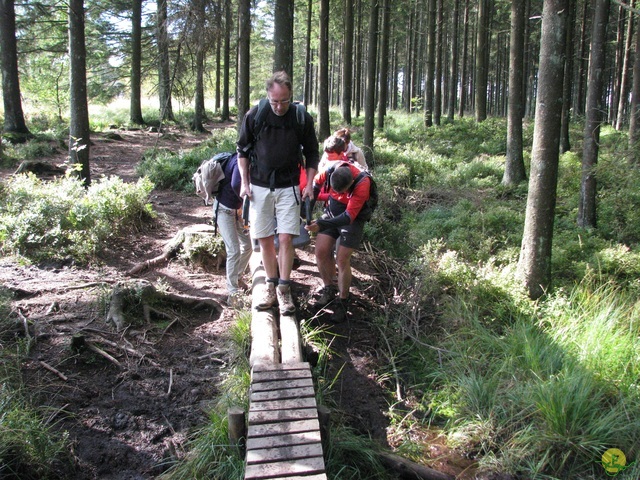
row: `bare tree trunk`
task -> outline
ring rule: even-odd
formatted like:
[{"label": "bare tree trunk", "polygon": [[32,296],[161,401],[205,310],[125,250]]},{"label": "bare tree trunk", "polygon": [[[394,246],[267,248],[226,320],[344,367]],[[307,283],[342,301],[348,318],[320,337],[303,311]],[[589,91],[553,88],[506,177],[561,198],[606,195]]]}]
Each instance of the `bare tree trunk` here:
[{"label": "bare tree trunk", "polygon": [[463,24],[463,43],[462,64],[462,68],[460,84],[460,93],[459,116],[461,118],[463,117],[466,106],[467,92],[467,67],[468,45],[468,31],[469,9],[469,0],[465,0],[465,4]]},{"label": "bare tree trunk", "polygon": [[436,0],[436,44],[435,67],[434,76],[435,80],[434,91],[433,120],[435,125],[441,125],[442,101],[443,64],[442,58],[443,44],[443,4],[442,0]]},{"label": "bare tree trunk", "polygon": [[142,29],[141,25],[142,17],[142,0],[132,0],[132,22],[131,45],[131,82],[130,105],[130,122],[134,124],[143,125],[144,121],[141,108],[141,70],[142,48],[141,42],[142,40]]},{"label": "bare tree trunk", "polygon": [[551,284],[551,257],[556,198],[559,155],[559,132],[561,121],[562,91],[564,68],[563,56],[565,51],[566,30],[566,18],[568,14],[568,0],[544,0],[542,22],[539,77],[530,178],[523,237],[517,271],[523,280],[531,298],[536,299],[543,295]]},{"label": "bare tree trunk", "polygon": [[618,5],[618,12],[615,50],[615,60],[611,82],[611,89],[608,101],[608,123],[615,126],[617,115],[618,104],[620,99],[621,81],[624,58],[624,49],[625,43],[624,39],[626,11],[622,5]]},{"label": "bare tree trunk", "polygon": [[203,132],[207,130],[203,127],[204,115],[204,62],[206,46],[204,26],[205,14],[205,5],[204,0],[193,0],[193,7],[196,11],[195,19],[196,65],[195,63],[196,73],[195,97],[194,102],[194,118],[191,126],[194,131],[199,132]]},{"label": "bare tree trunk", "polygon": [[251,25],[251,0],[239,0],[238,3],[238,101],[238,125],[242,120],[246,112],[250,109],[250,47]]},{"label": "bare tree trunk", "polygon": [[86,71],[85,23],[84,4],[83,0],[70,0],[68,13],[69,23],[69,47],[70,69],[70,107],[69,156],[72,164],[78,164],[82,167],[78,175],[84,182],[85,186],[89,186],[91,182],[89,161],[90,155],[90,133],[87,98]]},{"label": "bare tree trunk", "polygon": [[15,13],[14,0],[1,0],[0,5],[0,67],[2,71],[2,86],[4,110],[4,132],[12,134],[11,139],[17,142],[23,142],[28,138],[32,136],[26,125],[22,107],[17,54],[17,45],[15,31]]},{"label": "bare tree trunk", "polygon": [[[629,85],[630,62],[631,48],[633,42],[634,22],[634,15],[632,9],[629,12],[625,45],[623,65],[619,100],[615,125],[616,130],[620,131],[624,123],[625,109],[628,103]],[[635,4],[635,0],[631,0],[630,8],[634,8]]]},{"label": "bare tree trunk", "polygon": [[169,53],[169,45],[167,29],[167,0],[157,0],[157,30],[158,62],[159,60],[158,70],[159,80],[158,85],[160,105],[160,116],[161,120],[176,121],[172,109],[170,68]]},{"label": "bare tree trunk", "polygon": [[[233,19],[232,18],[230,0],[224,0],[224,11],[225,21],[223,53],[224,68],[223,81],[223,92],[221,118],[222,121],[227,121],[230,117],[230,107],[229,103],[230,93],[230,61],[231,56],[230,41],[231,36]],[[240,115],[239,118],[243,118]]]},{"label": "bare tree trunk", "polygon": [[329,45],[328,41],[329,23],[329,0],[320,0],[320,28],[319,51],[319,84],[318,107],[318,129],[319,137],[322,141],[330,135],[329,103],[328,92],[329,87],[328,82],[329,57],[328,52]]},{"label": "bare tree trunk", "polygon": [[563,91],[563,106],[561,132],[560,147],[560,152],[563,153],[569,151],[571,147],[569,133],[570,117],[572,97],[573,75],[573,35],[575,28],[576,0],[569,0],[570,6],[566,35],[567,33],[567,37],[565,45],[566,50],[565,59],[565,69]]},{"label": "bare tree trunk", "polygon": [[365,148],[365,157],[370,168],[374,167],[375,162],[373,153],[374,143],[375,96],[376,92],[376,70],[377,48],[378,15],[379,7],[379,0],[371,0],[371,4],[368,45],[367,66],[367,80],[365,106],[365,117],[363,139],[363,144]]},{"label": "bare tree trunk", "polygon": [[274,29],[274,71],[286,71],[293,82],[293,32],[294,10],[294,4],[293,0],[275,0]]},{"label": "bare tree trunk", "polygon": [[488,72],[488,56],[486,51],[488,44],[489,6],[489,0],[479,0],[478,6],[476,47],[476,68],[475,91],[475,118],[477,122],[483,122],[487,117],[487,94]]},{"label": "bare tree trunk", "polygon": [[383,0],[382,15],[382,36],[381,43],[380,66],[380,72],[379,76],[380,82],[380,89],[378,101],[378,117],[377,126],[380,130],[384,128],[384,122],[386,114],[389,88],[389,48],[390,26],[390,0]]},{"label": "bare tree trunk", "polygon": [[353,92],[353,65],[354,29],[353,6],[352,0],[344,0],[344,10],[344,61],[342,67],[342,116],[344,121],[348,124],[352,124],[351,111]]},{"label": "bare tree trunk", "polygon": [[586,113],[583,141],[582,173],[580,195],[580,200],[578,212],[578,226],[585,228],[595,228],[597,221],[596,203],[597,185],[595,169],[598,160],[599,146],[599,139],[601,124],[604,120],[603,114],[602,95],[604,82],[603,73],[605,65],[606,36],[610,5],[610,0],[596,0],[596,6],[593,25],[590,48]]},{"label": "bare tree trunk", "polygon": [[307,14],[307,18],[305,58],[305,66],[304,89],[304,104],[311,104],[311,87],[312,83],[311,80],[312,76],[311,51],[311,34],[313,10],[313,1],[309,0],[308,3]]},{"label": "bare tree trunk", "polygon": [[362,32],[362,0],[357,0],[357,10],[356,55],[355,78],[356,79],[355,86],[356,87],[354,101],[356,111],[355,115],[357,119],[360,116],[362,88],[362,52],[363,45]]},{"label": "bare tree trunk", "polygon": [[587,30],[588,32],[587,24],[590,2],[585,0],[583,6],[580,39],[580,49],[578,57],[579,60],[578,65],[577,83],[578,89],[574,109],[576,115],[584,115],[585,111],[585,103],[584,98],[586,73],[585,75],[587,64]]},{"label": "bare tree trunk", "polygon": [[638,145],[640,141],[640,55],[637,53],[640,52],[640,25],[636,30],[636,34],[635,49],[636,53],[633,68],[633,74],[632,97],[630,109],[629,145],[632,153],[632,162],[636,165],[640,164],[640,145]]},{"label": "bare tree trunk", "polygon": [[458,34],[459,12],[459,6],[460,0],[454,0],[454,8],[452,17],[451,52],[450,74],[448,107],[448,113],[447,117],[449,122],[453,122],[454,118],[456,102],[456,96],[458,81],[458,63],[459,59],[458,52]]},{"label": "bare tree trunk", "polygon": [[428,38],[427,42],[426,65],[424,95],[424,125],[430,128],[433,124],[434,86],[435,68],[436,10],[436,0],[428,0],[427,5],[428,16],[427,33]]},{"label": "bare tree trunk", "polygon": [[503,185],[515,185],[525,180],[526,176],[523,153],[523,134],[522,121],[524,106],[524,97],[522,75],[523,68],[524,42],[525,5],[519,0],[511,0],[511,22],[510,45],[508,111],[507,152],[506,156],[505,169],[502,181]]}]

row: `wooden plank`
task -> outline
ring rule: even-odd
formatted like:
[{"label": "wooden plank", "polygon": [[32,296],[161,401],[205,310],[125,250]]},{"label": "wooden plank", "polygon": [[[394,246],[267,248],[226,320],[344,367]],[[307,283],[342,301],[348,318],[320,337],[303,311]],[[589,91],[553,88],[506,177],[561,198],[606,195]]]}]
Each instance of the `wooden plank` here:
[{"label": "wooden plank", "polygon": [[280,336],[281,340],[280,347],[280,356],[282,364],[295,363],[301,362],[303,356],[302,353],[302,344],[298,324],[295,315],[280,315]]},{"label": "wooden plank", "polygon": [[292,476],[292,474],[297,475],[324,473],[325,467],[323,457],[316,457],[293,461],[287,461],[261,464],[247,465],[245,471],[245,479],[250,480],[257,480],[274,478],[278,478],[284,475]]},{"label": "wooden plank", "polygon": [[319,423],[317,418],[289,422],[253,425],[250,424],[248,428],[248,438],[297,433],[315,431],[319,431]]},{"label": "wooden plank", "polygon": [[286,370],[309,369],[311,365],[307,362],[301,362],[297,363],[282,364],[264,365],[257,365],[252,369],[255,371]]},{"label": "wooden plank", "polygon": [[273,390],[253,392],[250,393],[250,402],[256,402],[273,400],[282,399],[280,400],[311,397],[315,397],[315,390],[311,387],[303,387],[299,388],[289,388],[281,390]]},{"label": "wooden plank", "polygon": [[290,476],[283,476],[277,477],[277,480],[327,480],[327,476],[324,472],[320,474],[310,475],[298,476],[300,475]]},{"label": "wooden plank", "polygon": [[302,369],[281,370],[259,371],[253,371],[251,379],[252,383],[257,383],[267,381],[282,380],[306,378],[313,378],[309,368],[304,368]]},{"label": "wooden plank", "polygon": [[278,340],[277,323],[272,311],[258,311],[254,310],[252,314],[251,329],[251,335],[252,339],[260,339],[251,342],[250,365],[265,363],[270,364],[279,363],[279,355]]},{"label": "wooden plank", "polygon": [[272,462],[277,462],[285,460],[292,460],[316,457],[322,457],[322,447],[320,443],[302,445],[278,447],[274,448],[259,449],[247,451],[246,458],[247,465]]},{"label": "wooden plank", "polygon": [[251,385],[251,392],[266,391],[271,391],[275,390],[292,388],[309,387],[313,388],[313,380],[310,378],[306,379],[300,379],[281,381],[263,382],[255,383]]},{"label": "wooden plank", "polygon": [[318,418],[317,408],[300,408],[302,409],[286,410],[269,410],[265,411],[249,412],[248,419],[249,423],[255,425],[267,423],[275,423],[293,421],[297,420],[316,419]]},{"label": "wooden plank", "polygon": [[253,412],[269,410],[289,409],[308,408],[317,408],[315,397],[308,397],[306,398],[282,399],[259,402],[255,401],[251,402],[250,409]]},{"label": "wooden plank", "polygon": [[321,435],[319,431],[311,431],[309,432],[305,432],[290,434],[270,436],[271,437],[255,437],[247,438],[246,443],[246,447],[247,451],[255,449],[271,448],[292,445],[300,445],[321,442]]}]

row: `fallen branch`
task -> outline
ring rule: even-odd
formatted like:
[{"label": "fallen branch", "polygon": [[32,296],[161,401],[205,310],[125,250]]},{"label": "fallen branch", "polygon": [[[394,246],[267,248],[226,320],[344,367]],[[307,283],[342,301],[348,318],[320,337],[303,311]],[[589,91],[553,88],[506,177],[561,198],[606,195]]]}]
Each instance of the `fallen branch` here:
[{"label": "fallen branch", "polygon": [[401,478],[416,480],[454,480],[455,477],[438,471],[416,463],[399,456],[390,453],[380,452],[379,455],[382,463],[388,468],[399,474]]},{"label": "fallen branch", "polygon": [[68,377],[67,377],[59,371],[50,365],[43,361],[39,361],[40,365],[47,370],[55,374],[64,381],[68,381]]},{"label": "fallen branch", "polygon": [[107,352],[101,349],[91,342],[89,341],[85,341],[85,345],[88,349],[101,356],[108,360],[114,364],[119,368],[123,368],[122,367],[121,363]]}]

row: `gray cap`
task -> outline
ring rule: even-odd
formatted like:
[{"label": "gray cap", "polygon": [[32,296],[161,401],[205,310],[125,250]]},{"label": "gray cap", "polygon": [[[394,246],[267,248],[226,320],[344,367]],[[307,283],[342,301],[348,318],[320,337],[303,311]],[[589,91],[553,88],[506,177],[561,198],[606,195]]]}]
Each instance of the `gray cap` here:
[{"label": "gray cap", "polygon": [[337,192],[342,192],[347,189],[353,180],[353,176],[350,169],[348,165],[343,165],[335,169],[335,170],[331,175],[330,180],[330,184],[332,189]]}]

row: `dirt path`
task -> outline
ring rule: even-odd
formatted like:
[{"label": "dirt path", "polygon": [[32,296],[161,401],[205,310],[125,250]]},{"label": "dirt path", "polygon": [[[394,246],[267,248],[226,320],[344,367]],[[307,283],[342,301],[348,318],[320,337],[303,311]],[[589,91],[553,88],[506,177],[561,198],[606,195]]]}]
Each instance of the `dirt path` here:
[{"label": "dirt path", "polygon": [[[29,331],[34,343],[23,369],[26,382],[37,393],[41,404],[49,408],[57,430],[69,432],[76,461],[72,478],[126,480],[153,478],[165,469],[163,463],[183,455],[185,442],[189,434],[206,420],[207,407],[214,401],[229,361],[225,335],[236,313],[225,306],[224,271],[209,273],[192,269],[176,261],[144,273],[141,277],[179,293],[210,297],[220,302],[220,310],[174,310],[174,323],[158,326],[143,324],[118,334],[105,324],[102,304],[111,288],[135,264],[160,254],[164,245],[183,226],[210,221],[211,212],[198,197],[177,192],[157,190],[152,193],[150,201],[163,220],[155,227],[112,246],[99,264],[83,267],[68,264],[22,265],[8,259],[0,259],[0,284],[18,293],[12,304],[13,315],[27,319],[34,327]],[[388,420],[383,413],[387,410],[387,401],[376,379],[376,346],[367,320],[374,308],[363,289],[371,279],[359,270],[359,260],[356,254],[354,289],[356,307],[352,321],[332,328],[336,332],[334,374],[344,365],[336,388],[335,401],[348,412],[352,427],[385,443]],[[176,132],[165,140],[145,131],[121,132],[122,140],[108,140],[101,135],[92,137],[92,175],[118,175],[126,181],[136,180],[135,167],[144,151],[156,145],[176,149],[192,148],[207,137]],[[295,296],[300,307],[300,318],[314,315],[309,307],[311,292],[320,285],[310,248],[299,253],[303,265],[293,274]],[[94,352],[78,353],[71,348],[73,338],[80,336],[107,352],[120,364]],[[64,161],[67,152],[60,152],[59,157],[43,160],[55,163]],[[8,170],[2,170],[3,178],[12,173]]]}]

